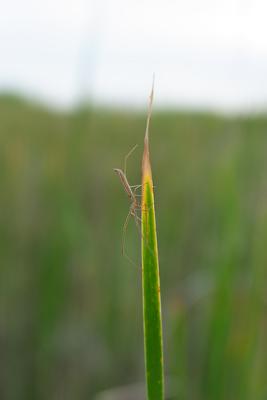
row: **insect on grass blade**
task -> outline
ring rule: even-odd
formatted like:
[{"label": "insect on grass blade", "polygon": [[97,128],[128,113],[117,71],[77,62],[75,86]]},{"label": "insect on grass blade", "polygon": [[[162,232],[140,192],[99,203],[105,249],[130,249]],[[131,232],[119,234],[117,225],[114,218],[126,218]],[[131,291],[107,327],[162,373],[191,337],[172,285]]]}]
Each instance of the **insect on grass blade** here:
[{"label": "insect on grass blade", "polygon": [[146,370],[147,400],[163,400],[164,396],[163,350],[162,339],[162,330],[161,307],[159,270],[156,224],[152,173],[149,154],[149,129],[154,91],[154,78],[149,102],[147,122],[144,143],[144,149],[142,165],[142,236],[141,240],[142,244],[142,271],[143,293],[143,312],[144,334],[145,364]]}]

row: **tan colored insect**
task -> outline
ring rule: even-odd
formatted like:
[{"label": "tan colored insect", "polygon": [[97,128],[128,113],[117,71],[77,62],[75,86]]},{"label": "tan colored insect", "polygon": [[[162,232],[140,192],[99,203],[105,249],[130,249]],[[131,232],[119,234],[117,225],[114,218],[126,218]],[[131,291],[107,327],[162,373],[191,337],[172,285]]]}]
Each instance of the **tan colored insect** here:
[{"label": "tan colored insect", "polygon": [[130,208],[123,227],[122,248],[122,252],[124,256],[126,256],[133,264],[133,262],[125,252],[125,236],[128,224],[131,216],[133,216],[139,231],[141,232],[140,228],[140,224],[139,224],[141,220],[138,214],[138,210],[140,210],[141,206],[138,200],[139,195],[136,194],[137,189],[138,189],[143,185],[137,185],[131,186],[128,181],[126,174],[126,167],[128,158],[133,152],[137,146],[136,144],[125,157],[124,166],[124,171],[118,168],[114,168],[115,173],[116,172],[120,179],[124,189],[131,202]]},{"label": "tan colored insect", "polygon": [[[136,149],[137,145],[135,145],[126,156],[124,162],[124,171],[118,168],[114,168],[115,173],[116,172],[120,179],[125,191],[129,198],[131,202],[130,208],[123,227],[122,248],[122,252],[124,256],[125,256],[135,265],[134,263],[126,253],[125,250],[125,236],[128,224],[131,216],[133,216],[141,237],[142,237],[141,229],[140,225],[141,219],[138,214],[138,212],[141,208],[141,204],[139,204],[138,197],[141,195],[136,194],[136,190],[143,185],[139,185],[131,186],[128,181],[126,174],[127,160],[128,158],[133,152]],[[154,91],[154,74],[153,77],[152,88],[149,100],[147,120],[146,125],[145,140],[148,140],[149,125],[151,117],[152,111],[152,107]]]}]

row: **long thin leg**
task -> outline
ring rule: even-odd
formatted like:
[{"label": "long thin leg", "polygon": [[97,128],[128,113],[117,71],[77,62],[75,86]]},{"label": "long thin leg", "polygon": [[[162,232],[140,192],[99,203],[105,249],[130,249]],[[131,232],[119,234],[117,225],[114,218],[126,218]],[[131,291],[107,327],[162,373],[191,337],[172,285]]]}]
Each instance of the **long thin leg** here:
[{"label": "long thin leg", "polygon": [[122,235],[122,254],[124,257],[125,253],[125,244],[126,232],[128,225],[131,215],[131,210],[130,210],[126,218],[123,226]]},{"label": "long thin leg", "polygon": [[126,177],[126,175],[127,161],[128,157],[132,154],[137,147],[138,145],[136,144],[129,152],[125,157],[124,162],[124,173]]},{"label": "long thin leg", "polygon": [[142,187],[142,184],[138,184],[140,185],[130,185],[130,187],[136,190],[141,187]]},{"label": "long thin leg", "polygon": [[137,215],[136,210],[135,208],[134,210],[134,219],[140,235],[140,238],[142,238],[141,225],[141,221],[142,221],[140,217]]},{"label": "long thin leg", "polygon": [[148,245],[146,237],[145,239],[142,233],[141,225],[142,219],[137,215],[136,210],[135,208],[134,210],[134,216],[135,222],[139,232],[141,240],[143,237],[146,243],[146,245],[148,249],[151,253],[151,254],[153,253],[151,247]]},{"label": "long thin leg", "polygon": [[135,197],[142,197],[142,194],[136,194],[136,192],[139,188],[143,186],[144,185],[134,185],[136,186],[131,186],[132,189],[133,187],[133,192]]},{"label": "long thin leg", "polygon": [[132,265],[134,265],[134,267],[138,268],[137,264],[135,264],[133,260],[129,257],[125,249],[125,243],[126,233],[129,221],[132,214],[132,211],[131,208],[126,218],[123,226],[122,239],[122,255],[126,258],[127,258],[129,262],[131,262]]},{"label": "long thin leg", "polygon": [[[143,186],[143,184],[138,184],[140,185],[130,185],[131,188],[137,188],[137,189]],[[156,188],[156,186],[153,186],[153,188]]]},{"label": "long thin leg", "polygon": [[[122,235],[122,254],[125,258],[129,259],[128,260],[134,267],[139,268],[137,264],[130,258],[126,251],[125,246],[125,242],[127,229],[131,216],[133,215],[138,231],[140,238],[143,238],[141,227],[141,218],[137,215],[136,210],[136,208],[131,208],[126,218],[123,226]],[[152,251],[148,244],[147,245],[147,246],[150,252],[152,252]]]},{"label": "long thin leg", "polygon": [[139,224],[140,223],[142,222],[142,220],[135,212],[135,217]]}]

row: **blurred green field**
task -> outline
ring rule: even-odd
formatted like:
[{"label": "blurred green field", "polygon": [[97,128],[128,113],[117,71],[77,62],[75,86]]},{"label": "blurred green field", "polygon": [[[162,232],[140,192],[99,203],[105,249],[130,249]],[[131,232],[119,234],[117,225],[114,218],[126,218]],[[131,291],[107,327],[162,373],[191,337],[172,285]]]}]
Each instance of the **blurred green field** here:
[{"label": "blurred green field", "polygon": [[[141,272],[121,256],[121,230],[130,205],[112,168],[122,167],[124,156],[135,143],[140,145],[128,162],[128,178],[133,185],[140,182],[140,164],[146,114],[80,107],[70,112],[59,112],[9,96],[1,96],[0,101],[0,365],[0,398],[4,400],[55,400],[92,399],[101,390],[144,380],[141,291]],[[154,176],[160,260],[166,374],[175,379],[179,388],[177,400],[265,400],[267,396],[267,321],[266,304],[267,242],[267,117],[262,115],[225,117],[202,113],[178,112],[174,110],[154,112],[151,129],[151,154]],[[127,252],[138,263],[140,259],[139,237],[133,222],[127,232]]]}]

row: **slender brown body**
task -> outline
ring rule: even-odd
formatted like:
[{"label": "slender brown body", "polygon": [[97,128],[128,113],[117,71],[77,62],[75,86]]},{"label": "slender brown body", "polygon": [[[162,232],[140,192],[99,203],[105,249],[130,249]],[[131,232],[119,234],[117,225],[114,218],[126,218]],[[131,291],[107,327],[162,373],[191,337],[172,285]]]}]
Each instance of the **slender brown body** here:
[{"label": "slender brown body", "polygon": [[136,189],[140,187],[140,185],[134,186],[133,185],[134,189],[133,191],[132,188],[129,183],[125,174],[122,170],[118,168],[114,168],[114,170],[117,174],[119,177],[125,191],[131,202],[130,208],[123,227],[122,244],[122,254],[127,257],[127,258],[132,264],[136,266],[136,265],[128,255],[126,254],[125,249],[125,237],[126,231],[130,217],[133,216],[135,220],[135,222],[139,230],[140,230],[139,223],[140,218],[138,217],[137,212],[138,207],[139,207],[136,195],[135,194]]},{"label": "slender brown body", "polygon": [[114,170],[118,175],[121,181],[126,193],[127,193],[128,197],[133,201],[135,200],[135,196],[132,190],[124,173],[121,169],[115,168],[114,169]]},{"label": "slender brown body", "polygon": [[[137,145],[135,145],[126,156],[124,160],[124,171],[118,168],[114,168],[114,170],[119,177],[125,191],[131,202],[130,208],[123,227],[122,246],[122,253],[135,265],[134,263],[125,252],[125,235],[129,220],[131,216],[133,216],[141,237],[142,237],[142,234],[140,225],[141,219],[137,211],[141,209],[141,205],[137,199],[140,195],[136,194],[136,190],[143,186],[141,185],[130,186],[126,176],[126,163],[128,158],[133,152],[136,149]],[[152,89],[150,97],[148,113],[146,129],[145,138],[145,147],[148,154],[148,133],[152,107],[154,87],[154,75],[153,80]],[[144,164],[143,169],[144,171]]]},{"label": "slender brown body", "polygon": [[[130,214],[134,216],[135,217],[137,217],[136,213],[136,209],[138,206],[138,202],[136,196],[129,183],[125,174],[121,169],[115,168],[114,169],[114,170],[118,175],[120,179],[125,191],[132,203],[131,202],[130,210]],[[140,185],[136,186],[139,187],[139,186]]]}]

